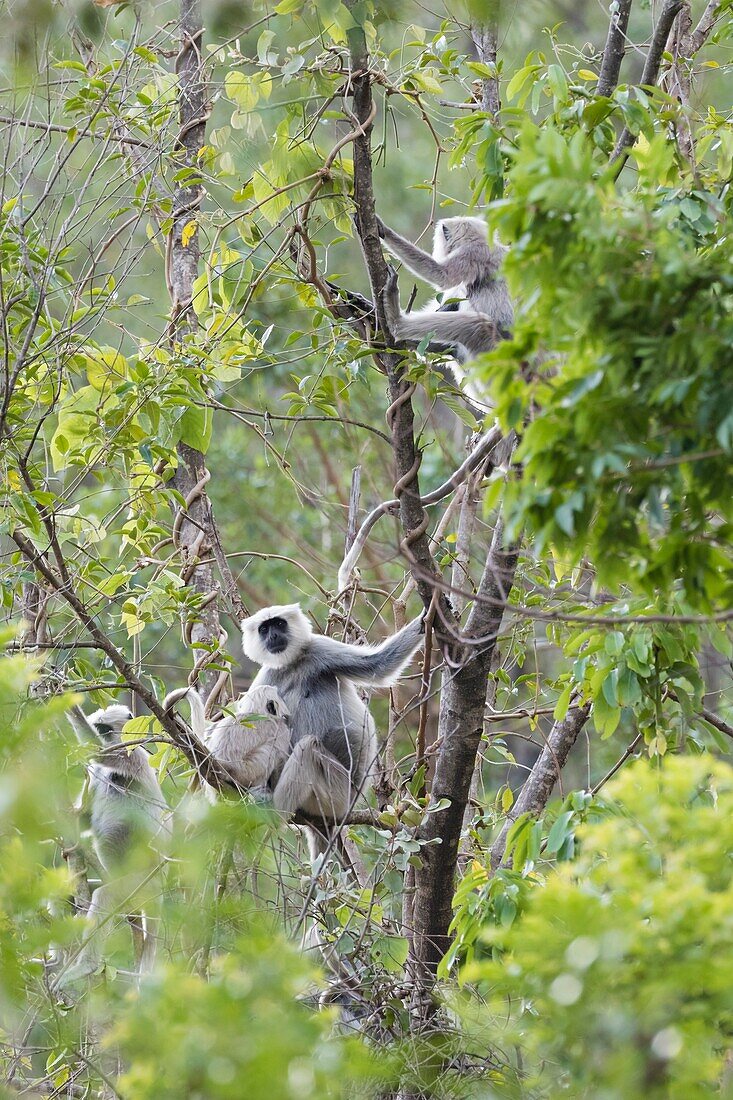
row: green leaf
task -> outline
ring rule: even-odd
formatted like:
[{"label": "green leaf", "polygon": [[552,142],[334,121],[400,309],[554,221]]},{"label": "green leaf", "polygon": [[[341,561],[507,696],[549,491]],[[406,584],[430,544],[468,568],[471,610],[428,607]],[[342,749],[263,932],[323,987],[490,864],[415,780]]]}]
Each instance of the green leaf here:
[{"label": "green leaf", "polygon": [[552,855],[558,852],[566,840],[570,829],[570,823],[574,820],[574,815],[573,811],[564,811],[557,819],[554,823],[549,833],[546,845],[546,850],[548,854]]},{"label": "green leaf", "polygon": [[395,936],[377,936],[371,945],[370,954],[375,963],[391,973],[401,973],[407,958],[409,946],[407,938]]},{"label": "green leaf", "polygon": [[553,713],[553,717],[555,721],[562,721],[566,716],[569,708],[571,696],[574,686],[572,683],[568,683],[561,693],[556,703]]},{"label": "green leaf", "polygon": [[605,652],[611,656],[619,656],[623,651],[625,644],[625,637],[622,631],[613,631],[606,635],[604,646]]},{"label": "green leaf", "polygon": [[517,71],[509,82],[506,91],[506,96],[507,100],[512,100],[523,87],[525,83],[539,71],[540,65],[527,65]]},{"label": "green leaf", "polygon": [[184,443],[203,454],[207,453],[211,439],[213,424],[213,414],[211,409],[198,406],[190,406],[184,413],[180,420],[179,426],[180,430],[180,441]]}]

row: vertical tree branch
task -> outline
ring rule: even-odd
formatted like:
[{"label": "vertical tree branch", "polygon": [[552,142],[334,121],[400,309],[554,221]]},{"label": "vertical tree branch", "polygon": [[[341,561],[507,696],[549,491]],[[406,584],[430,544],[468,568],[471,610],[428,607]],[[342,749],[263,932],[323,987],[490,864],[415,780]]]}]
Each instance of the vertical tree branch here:
[{"label": "vertical tree branch", "polygon": [[[422,867],[415,870],[413,905],[406,906],[413,928],[409,967],[416,984],[413,1024],[418,1030],[427,1021],[430,988],[436,967],[448,944],[448,930],[462,823],[481,735],[489,670],[519,556],[517,547],[504,548],[502,526],[497,526],[479,587],[479,597],[469,615],[465,629],[467,638],[484,640],[480,646],[456,644],[457,619],[445,595],[435,596],[437,573],[427,538],[427,518],[420,495],[418,474],[420,458],[415,442],[412,396],[415,387],[405,381],[401,358],[393,353],[379,351],[378,359],[387,376],[392,404],[388,411],[397,479],[395,490],[404,535],[403,544],[414,581],[427,609],[435,604],[434,628],[437,641],[451,670],[442,690],[438,735],[439,750],[430,801],[447,800],[447,809],[426,815],[417,837],[427,844],[421,849]],[[354,187],[360,237],[382,332],[386,330],[381,298],[388,271],[381,249],[375,210],[370,142],[372,90],[365,36],[360,26],[349,31],[351,58],[351,86],[355,118],[363,130],[354,142]]]},{"label": "vertical tree branch", "polygon": [[[644,87],[654,86],[657,81],[666,44],[674,21],[683,4],[683,0],[666,0],[657,22],[639,84]],[[630,131],[628,127],[624,127],[612,154],[611,161],[616,170],[616,176],[620,173],[628,157],[629,148],[633,145],[636,135]]]},{"label": "vertical tree branch", "polygon": [[422,986],[428,983],[449,944],[448,930],[452,913],[451,907],[461,831],[477,754],[483,731],[484,707],[490,667],[504,615],[505,605],[512,588],[518,557],[518,547],[504,547],[502,526],[499,522],[496,528],[477,594],[464,631],[466,637],[487,639],[482,646],[467,645],[459,666],[444,677],[438,732],[439,753],[431,793],[431,801],[435,803],[445,799],[449,804],[445,809],[426,815],[417,837],[427,845],[420,850],[424,866],[416,874],[416,892],[413,910],[413,948],[411,962],[414,977]]},{"label": "vertical tree branch", "polygon": [[602,58],[601,70],[597,87],[597,95],[609,97],[617,86],[621,67],[625,53],[627,39],[626,34],[633,0],[617,0],[612,7],[609,28]]},{"label": "vertical tree branch", "polygon": [[[203,27],[199,0],[181,0],[180,15],[181,46],[175,66],[179,81],[178,89],[180,124],[178,155],[180,167],[190,168],[195,175],[177,184],[173,204],[173,222],[168,243],[167,277],[172,301],[170,330],[171,342],[179,353],[185,353],[185,339],[198,327],[192,304],[194,282],[198,274],[200,251],[198,232],[198,214],[203,198],[203,188],[198,175],[199,157],[205,141],[205,129],[209,112],[205,102],[205,86],[202,58]],[[223,686],[226,678],[211,667],[225,638],[222,634],[215,597],[217,592],[212,564],[199,562],[218,548],[209,501],[205,489],[208,478],[203,453],[181,441],[178,446],[179,465],[172,483],[186,501],[186,507],[177,514],[174,526],[174,538],[184,560],[184,578],[201,599],[195,620],[185,625],[186,642],[200,649],[190,679],[192,684],[200,674],[205,696],[212,705]]]},{"label": "vertical tree branch", "polygon": [[48,639],[47,622],[47,615],[48,593],[35,581],[25,581],[22,584],[21,614],[23,625],[19,638],[20,643],[25,650],[38,645],[44,646]]},{"label": "vertical tree branch", "polygon": [[667,44],[667,52],[672,55],[672,61],[663,81],[663,85],[671,96],[675,97],[683,108],[676,126],[677,141],[681,153],[694,169],[694,141],[688,113],[691,107],[691,79],[686,63],[687,52],[690,46],[692,20],[689,0],[685,0],[673,25]]},{"label": "vertical tree branch", "polygon": [[[401,522],[404,535],[402,547],[408,559],[416,586],[426,608],[430,608],[438,574],[432,556],[427,536],[428,518],[421,500],[419,476],[421,457],[416,447],[412,398],[415,387],[404,379],[402,357],[394,353],[379,352],[379,361],[387,376],[391,401],[387,417],[391,429],[396,478],[395,495],[399,500]],[[353,115],[362,132],[354,139],[354,199],[358,215],[359,235],[381,332],[388,332],[382,301],[382,291],[388,278],[388,268],[381,249],[373,187],[371,151],[371,134],[373,114],[372,88],[369,58],[364,30],[359,25],[348,32],[351,64],[350,88],[353,100]],[[441,630],[440,622],[452,622],[454,617],[445,596],[441,594],[435,633],[442,648],[450,645],[450,634]]]},{"label": "vertical tree branch", "polygon": [[[499,4],[498,0],[494,0],[487,5],[489,9],[485,23],[471,27],[471,35],[479,60],[483,63],[496,69],[497,59],[498,33],[498,20]],[[493,77],[483,77],[481,81],[482,94],[481,99],[481,109],[497,120],[501,108],[498,71]]]}]

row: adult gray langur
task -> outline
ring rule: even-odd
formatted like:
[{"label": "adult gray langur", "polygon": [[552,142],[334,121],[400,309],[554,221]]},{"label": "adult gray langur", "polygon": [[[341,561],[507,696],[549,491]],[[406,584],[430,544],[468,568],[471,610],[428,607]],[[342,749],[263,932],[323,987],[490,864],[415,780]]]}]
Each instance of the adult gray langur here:
[{"label": "adult gray langur", "polygon": [[[204,743],[213,757],[225,767],[240,788],[251,790],[265,789],[273,775],[279,775],[290,751],[290,712],[276,688],[268,685],[254,686],[240,696],[231,706],[231,712],[216,722],[207,722],[202,701],[195,691],[188,693],[193,731]],[[207,783],[205,792],[212,801],[217,793]]]},{"label": "adult gray langur", "polygon": [[507,247],[489,241],[486,223],[482,218],[462,216],[439,220],[435,228],[433,254],[428,253],[379,221],[379,231],[387,247],[413,274],[443,292],[443,305],[435,302],[416,312],[403,313],[400,308],[397,276],[393,272],[382,294],[386,318],[393,335],[399,340],[417,343],[430,336],[429,350],[448,351],[462,364],[491,349],[501,340],[510,338],[514,317],[513,304],[505,281],[500,272]]},{"label": "adult gray langur", "polygon": [[[423,619],[418,617],[380,645],[352,645],[315,633],[298,604],[270,606],[241,621],[243,649],[249,659],[261,666],[252,686],[270,685],[277,688],[291,714],[291,753],[274,788],[273,803],[281,812],[291,814],[299,810],[314,817],[338,822],[344,818],[357,796],[368,788],[377,759],[377,739],[373,720],[356,686],[391,686],[422,642]],[[319,840],[310,836],[312,852],[318,850]]]},{"label": "adult gray langur", "polygon": [[[123,895],[134,895],[136,907],[139,902],[137,889],[164,857],[171,834],[170,811],[146,752],[141,746],[124,746],[121,738],[122,728],[133,717],[128,707],[115,704],[86,716],[79,706],[72,707],[69,718],[79,740],[84,743],[92,742],[97,748],[94,759],[87,767],[87,796],[83,802],[89,804],[92,839],[107,880],[93,892],[87,916],[88,930],[76,963],[62,974],[59,984],[64,985],[94,972],[100,959],[100,941],[104,939],[101,928],[121,901]],[[155,959],[156,939],[147,914],[129,913],[125,915],[132,928],[137,950],[140,973],[149,970]]]}]

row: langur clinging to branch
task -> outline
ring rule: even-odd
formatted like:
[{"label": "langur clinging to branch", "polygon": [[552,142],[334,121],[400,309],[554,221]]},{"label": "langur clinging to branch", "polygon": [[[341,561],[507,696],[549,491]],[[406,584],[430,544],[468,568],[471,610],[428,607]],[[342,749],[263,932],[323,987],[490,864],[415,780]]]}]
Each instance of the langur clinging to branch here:
[{"label": "langur clinging to branch", "polygon": [[[273,776],[278,776],[290,752],[290,713],[275,687],[263,685],[250,688],[231,705],[232,713],[213,723],[207,723],[202,702],[194,690],[189,693],[193,731],[206,745],[212,756],[227,769],[228,773],[241,789],[264,790]],[[206,785],[207,796],[213,799],[215,795],[214,789]]]},{"label": "langur clinging to branch", "polygon": [[[274,807],[289,815],[299,810],[311,816],[337,822],[345,817],[354,801],[368,787],[377,759],[377,741],[373,719],[357,690],[357,685],[391,686],[422,642],[423,624],[421,616],[378,646],[356,646],[315,634],[298,604],[267,607],[241,622],[244,654],[261,667],[252,688],[267,684],[276,687],[290,711],[292,751],[274,788]],[[312,856],[323,850],[323,836],[309,833]]]},{"label": "langur clinging to branch", "polygon": [[438,221],[435,230],[433,255],[429,254],[379,221],[379,229],[386,245],[414,274],[444,292],[444,305],[433,304],[420,311],[407,314],[401,312],[396,274],[391,276],[384,290],[383,303],[388,324],[396,339],[417,343],[430,336],[429,350],[448,350],[462,364],[491,349],[502,339],[509,339],[514,321],[513,305],[504,279],[499,272],[507,248],[489,242],[486,223],[478,217],[455,217]]}]

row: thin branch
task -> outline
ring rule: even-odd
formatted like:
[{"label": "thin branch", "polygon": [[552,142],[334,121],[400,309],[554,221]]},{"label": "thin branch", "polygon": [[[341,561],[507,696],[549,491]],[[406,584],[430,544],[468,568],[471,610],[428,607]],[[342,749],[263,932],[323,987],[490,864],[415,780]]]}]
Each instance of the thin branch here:
[{"label": "thin branch", "polygon": [[643,739],[643,734],[639,733],[632,741],[622,755],[604,777],[595,784],[590,793],[595,796],[600,790],[620,769],[623,765],[633,754],[640,743]]},{"label": "thin branch", "polygon": [[11,536],[30,564],[40,573],[55,592],[65,600],[93,639],[98,649],[104,652],[114,666],[134,692],[160,722],[163,728],[200,775],[217,790],[230,786],[235,786],[227,771],[211,757],[205,747],[179,717],[163,707],[154,694],[140,679],[135,668],[96,623],[91,613],[69,584],[54,572],[43,555],[22,532],[16,529]]},{"label": "thin branch", "polygon": [[539,816],[545,808],[570,752],[590,714],[590,704],[571,707],[563,719],[555,723],[538,758],[527,777],[523,786],[508,815],[505,823],[491,848],[490,856],[492,871],[498,870],[504,859],[507,834],[513,822],[523,814],[528,813],[535,817]]},{"label": "thin branch", "polygon": [[[483,437],[478,444],[457,470],[444,483],[421,498],[422,506],[429,506],[437,503],[456,490],[484,461],[503,439],[501,431],[498,427],[493,427]],[[397,497],[377,505],[363,521],[350,549],[344,558],[338,572],[338,591],[342,592],[351,583],[353,572],[372,529],[382,516],[388,514],[396,514],[401,504]]]},{"label": "thin branch", "polygon": [[[33,120],[26,118],[20,119],[0,114],[0,122],[13,126],[19,129],[32,128],[40,129],[47,132],[57,132],[67,136],[72,129],[75,137],[87,137],[99,140],[108,140],[108,134],[102,131],[80,130],[75,127],[53,124],[49,122]],[[154,148],[148,142],[126,135],[124,140],[127,144],[139,146],[147,150]]]},{"label": "thin branch", "polygon": [[[653,33],[652,41],[647,56],[641,78],[639,82],[642,87],[653,87],[657,81],[666,44],[674,21],[683,5],[683,0],[666,0]],[[630,148],[637,137],[625,126],[610,158],[617,177],[620,173],[628,157]]]},{"label": "thin branch", "polygon": [[715,728],[733,740],[733,727],[707,708],[703,708],[700,713],[702,718]]}]

